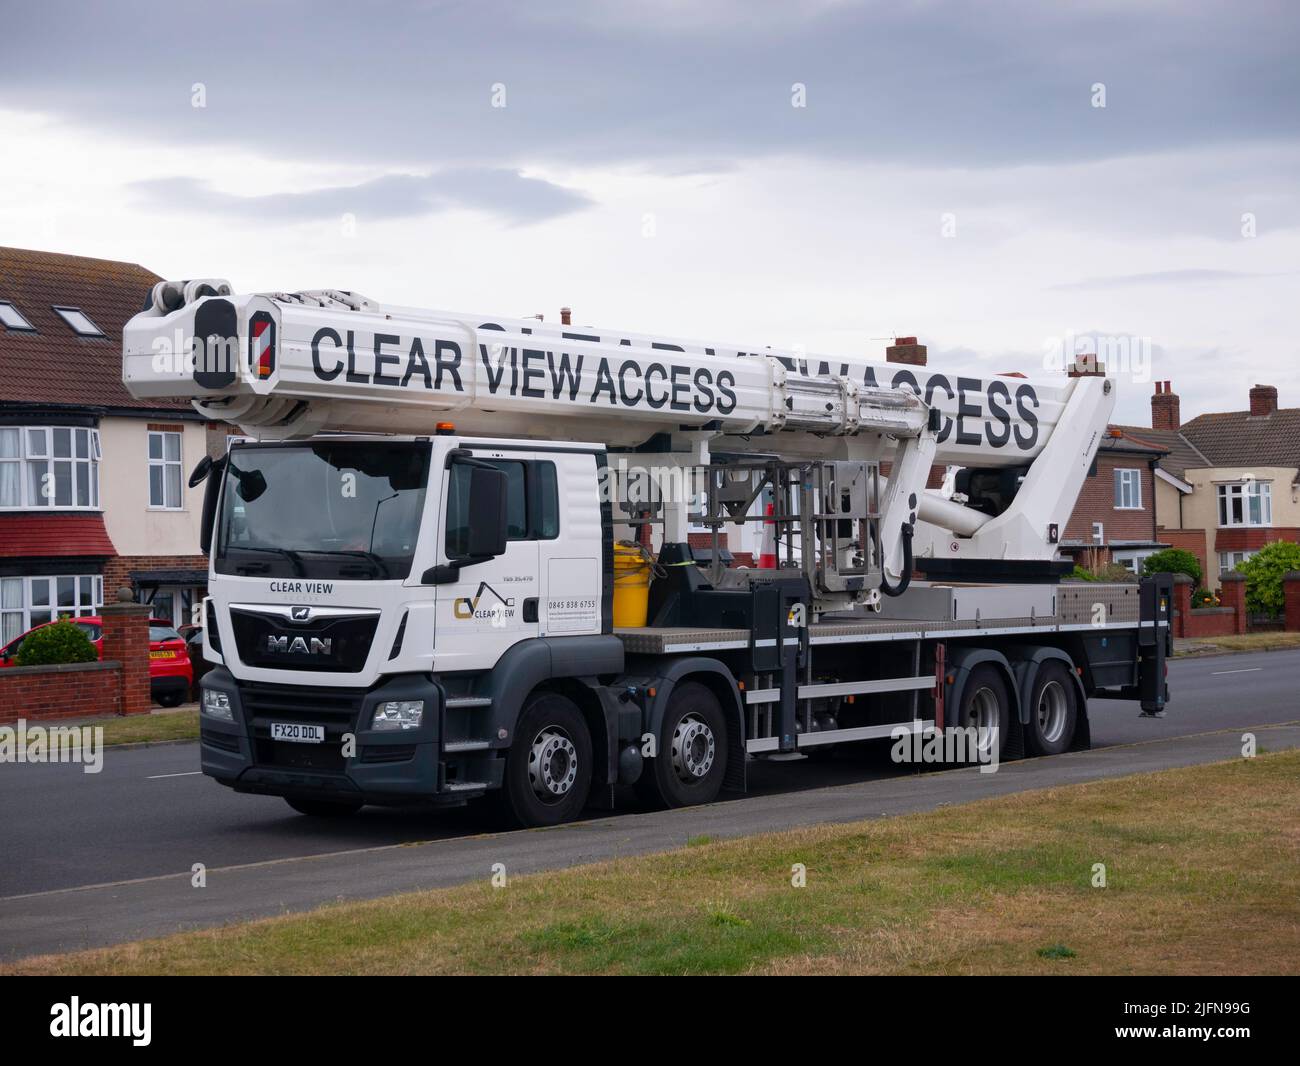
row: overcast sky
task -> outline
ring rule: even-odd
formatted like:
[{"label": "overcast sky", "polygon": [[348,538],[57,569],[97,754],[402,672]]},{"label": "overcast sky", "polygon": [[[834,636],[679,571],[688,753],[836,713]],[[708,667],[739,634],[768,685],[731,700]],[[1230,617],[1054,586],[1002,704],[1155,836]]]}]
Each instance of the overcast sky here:
[{"label": "overcast sky", "polygon": [[530,4],[427,2],[91,3],[0,0],[0,243],[135,261],[167,277],[226,276],[241,290],[339,287],[390,302],[552,318],[567,303],[580,323],[881,358],[886,337],[918,333],[936,366],[1043,373],[1045,357],[1082,336],[1134,354],[1120,367],[1120,420],[1147,423],[1152,380],[1173,379],[1186,418],[1202,411],[1245,408],[1251,383],[1276,383],[1284,406],[1300,406],[1300,50],[1300,3],[1177,0],[922,2],[719,2],[672,0]]}]

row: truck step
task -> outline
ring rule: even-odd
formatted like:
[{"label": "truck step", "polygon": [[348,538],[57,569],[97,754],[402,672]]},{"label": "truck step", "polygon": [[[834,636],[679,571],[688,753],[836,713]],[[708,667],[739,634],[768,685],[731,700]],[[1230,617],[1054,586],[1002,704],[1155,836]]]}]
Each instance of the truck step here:
[{"label": "truck step", "polygon": [[443,752],[449,754],[484,751],[490,750],[490,742],[486,740],[463,740],[444,743]]},{"label": "truck step", "polygon": [[446,709],[461,709],[490,707],[492,703],[491,697],[465,696],[458,697],[448,697],[446,701]]},{"label": "truck step", "polygon": [[447,782],[445,786],[445,791],[451,793],[458,793],[478,791],[485,791],[488,787],[487,782],[461,781]]}]

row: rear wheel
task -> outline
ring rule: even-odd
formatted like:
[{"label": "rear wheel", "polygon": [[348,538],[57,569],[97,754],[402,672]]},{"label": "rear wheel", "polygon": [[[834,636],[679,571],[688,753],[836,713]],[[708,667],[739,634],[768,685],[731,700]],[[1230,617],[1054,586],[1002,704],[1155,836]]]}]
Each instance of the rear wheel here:
[{"label": "rear wheel", "polygon": [[646,764],[636,786],[641,801],[653,806],[681,807],[712,802],[720,790],[727,766],[727,749],[725,720],[717,698],[705,685],[688,681],[673,690],[659,731],[657,757]]},{"label": "rear wheel", "polygon": [[574,819],[585,806],[591,786],[593,759],[591,738],[586,722],[577,706],[565,696],[543,692],[531,698],[521,715],[507,760],[500,798],[506,819],[514,825],[528,827],[555,825]]},{"label": "rear wheel", "polygon": [[330,818],[345,817],[353,815],[359,811],[363,805],[360,801],[333,801],[301,798],[295,797],[285,797],[287,804],[294,810],[301,814],[314,817],[325,817]]},{"label": "rear wheel", "polygon": [[1003,676],[995,666],[986,663],[974,666],[967,678],[956,720],[952,725],[975,730],[969,750],[976,758],[970,761],[989,761],[995,750],[999,759],[1006,746],[1010,729],[1010,700]]},{"label": "rear wheel", "polygon": [[180,691],[170,691],[161,693],[156,697],[159,705],[165,708],[173,708],[179,706],[183,701],[185,693]]},{"label": "rear wheel", "polygon": [[1028,746],[1034,755],[1055,755],[1066,751],[1073,739],[1078,711],[1077,689],[1073,678],[1063,662],[1049,660],[1041,665],[1036,675],[1029,705],[1030,714],[1027,732]]}]

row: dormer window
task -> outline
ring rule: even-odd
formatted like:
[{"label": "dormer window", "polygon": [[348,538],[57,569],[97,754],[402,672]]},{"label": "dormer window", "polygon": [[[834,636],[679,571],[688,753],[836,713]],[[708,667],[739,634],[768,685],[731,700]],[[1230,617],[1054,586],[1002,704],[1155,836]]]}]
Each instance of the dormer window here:
[{"label": "dormer window", "polygon": [[53,310],[80,336],[91,337],[105,337],[103,332],[80,308],[64,306],[54,306]]}]

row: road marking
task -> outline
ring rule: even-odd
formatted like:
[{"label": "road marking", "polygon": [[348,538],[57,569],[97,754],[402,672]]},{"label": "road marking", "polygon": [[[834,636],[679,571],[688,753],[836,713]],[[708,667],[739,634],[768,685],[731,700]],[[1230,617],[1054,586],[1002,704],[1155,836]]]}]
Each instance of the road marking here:
[{"label": "road marking", "polygon": [[177,773],[158,775],[154,775],[147,777],[147,780],[153,780],[186,776],[194,776],[202,773],[202,771],[194,771],[192,772]]},{"label": "road marking", "polygon": [[1257,667],[1255,668],[1246,668],[1230,670],[1217,671],[1213,671],[1211,675],[1235,674],[1247,672],[1258,672],[1262,670],[1262,667]]}]

